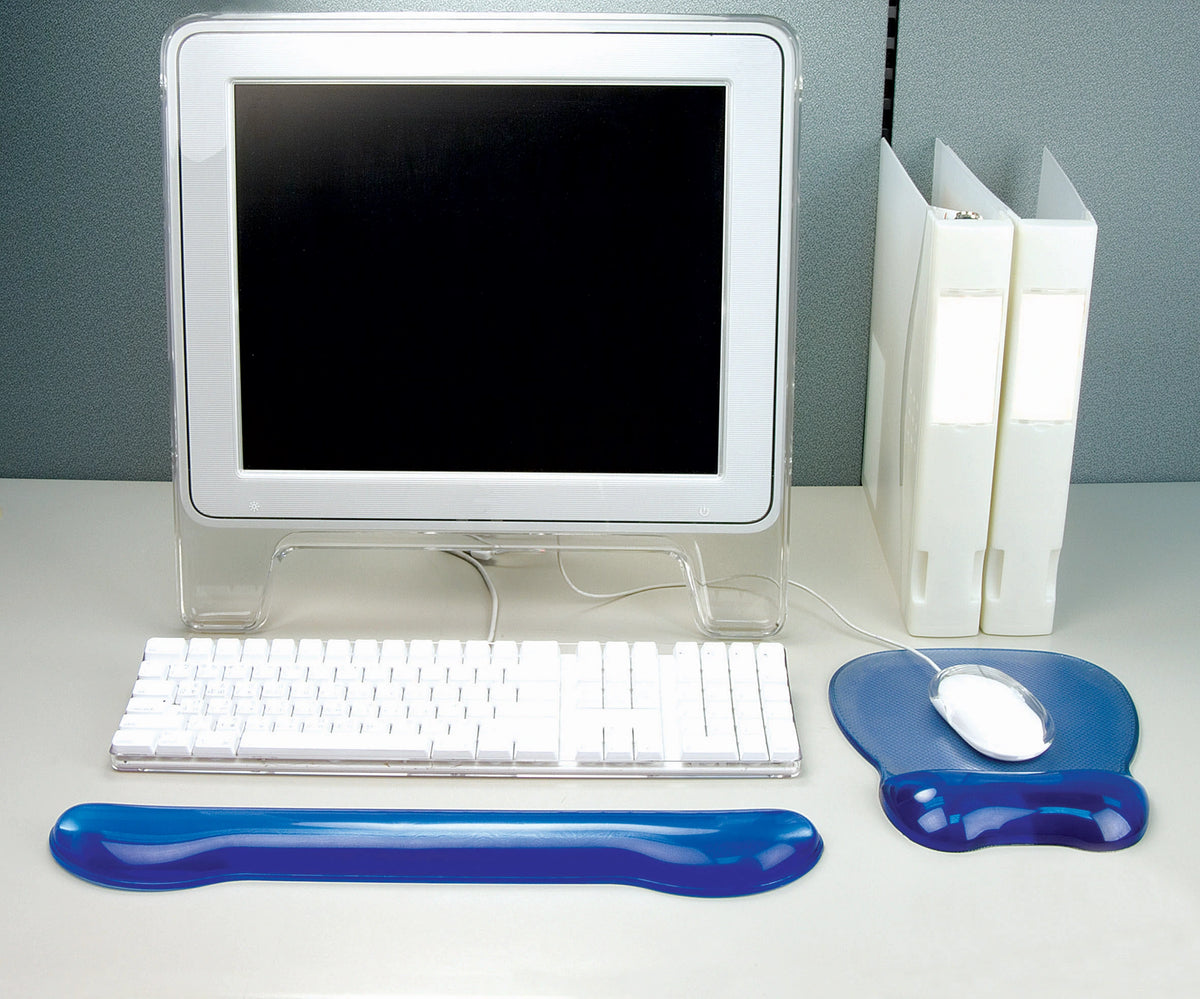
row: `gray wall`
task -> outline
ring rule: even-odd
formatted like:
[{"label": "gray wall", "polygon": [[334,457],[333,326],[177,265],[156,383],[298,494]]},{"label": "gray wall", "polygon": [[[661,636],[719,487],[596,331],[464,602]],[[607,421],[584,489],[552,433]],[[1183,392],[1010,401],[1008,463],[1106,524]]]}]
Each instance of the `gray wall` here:
[{"label": "gray wall", "polygon": [[1075,479],[1085,481],[1200,480],[1200,5],[1192,0],[1006,0],[990,3],[901,0],[894,147],[924,190],[929,191],[934,136],[941,136],[1000,197],[1021,214],[1034,214],[1041,148],[1051,148],[1098,221],[1098,243],[1076,446]]},{"label": "gray wall", "polygon": [[[1052,148],[1098,219],[1100,236],[1075,469],[1077,481],[1200,480],[1200,308],[1197,260],[1200,4],[1175,3],[901,0],[894,146],[927,191],[934,136],[941,136],[1016,210],[1031,213],[1041,146]],[[0,15],[0,476],[147,479],[169,478],[169,392],[162,250],[158,67],[160,38],[173,21],[199,8],[149,0],[100,7],[42,0]],[[800,484],[857,484],[861,454],[877,147],[881,117],[887,0],[817,0],[787,3],[429,3],[409,1],[404,9],[547,9],[763,13],[789,20],[802,39],[805,85],[801,146],[800,312],[797,327],[795,481]],[[385,5],[297,2],[226,5],[226,9],[366,9]]]}]

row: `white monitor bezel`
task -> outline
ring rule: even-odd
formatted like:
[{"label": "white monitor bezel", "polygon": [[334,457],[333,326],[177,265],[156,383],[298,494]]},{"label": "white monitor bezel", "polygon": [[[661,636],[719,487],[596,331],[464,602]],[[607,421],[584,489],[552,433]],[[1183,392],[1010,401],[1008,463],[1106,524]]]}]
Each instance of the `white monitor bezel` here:
[{"label": "white monitor bezel", "polygon": [[[697,531],[762,529],[779,515],[790,450],[791,258],[797,57],[791,33],[772,21],[715,19],[315,17],[298,18],[216,18],[185,22],[166,38],[163,55],[168,259],[174,374],[175,474],[180,498],[195,515],[208,521],[385,524],[412,530]],[[239,458],[232,84],[255,81],[717,83],[727,88],[726,259],[719,470],[716,475],[651,475],[246,471]],[[688,388],[666,380],[663,392],[686,392]]]}]

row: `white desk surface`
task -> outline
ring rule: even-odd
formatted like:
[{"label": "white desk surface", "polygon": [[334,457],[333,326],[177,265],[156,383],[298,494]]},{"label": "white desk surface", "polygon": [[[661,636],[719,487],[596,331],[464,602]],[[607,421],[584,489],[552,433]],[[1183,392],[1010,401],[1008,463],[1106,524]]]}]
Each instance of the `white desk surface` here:
[{"label": "white desk surface", "polygon": [[[928,851],[901,836],[880,811],[877,772],[841,737],[827,705],[827,682],[838,665],[877,647],[840,627],[822,608],[795,592],[785,630],[804,764],[802,777],[783,780],[552,780],[128,774],[111,771],[106,752],[147,636],[183,633],[176,612],[171,494],[168,484],[0,480],[0,695],[4,775],[0,851],[0,993],[6,996],[605,996],[1065,996],[1191,995],[1200,976],[1200,801],[1192,771],[1200,757],[1200,484],[1079,486],[1072,493],[1053,636],[922,643],[1046,648],[1090,659],[1123,680],[1139,709],[1142,734],[1132,773],[1146,787],[1152,809],[1146,838],[1129,850],[1100,854],[1057,847],[1002,847],[956,855]],[[58,868],[47,849],[47,833],[62,810],[83,801],[206,805],[522,809],[781,807],[803,813],[826,841],[823,859],[800,881],[760,896],[712,900],[682,898],[631,887],[234,883],[176,892],[129,893],[92,886]],[[471,569],[451,558],[425,553],[369,553],[349,573],[325,553],[307,552],[287,565],[265,635],[483,637],[487,595]],[[896,602],[859,488],[803,488],[794,490],[792,575],[818,589],[863,627],[904,638]],[[551,567],[497,568],[501,599],[500,638],[696,638],[683,593],[667,591],[593,605],[566,590]]]}]

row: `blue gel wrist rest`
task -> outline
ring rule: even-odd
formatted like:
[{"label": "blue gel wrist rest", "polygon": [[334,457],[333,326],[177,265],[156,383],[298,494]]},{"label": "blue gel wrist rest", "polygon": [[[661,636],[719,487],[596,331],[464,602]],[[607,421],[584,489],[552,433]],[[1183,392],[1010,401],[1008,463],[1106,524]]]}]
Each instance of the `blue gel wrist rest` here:
[{"label": "blue gel wrist rest", "polygon": [[993,845],[1028,844],[1053,844],[1092,850],[1118,850],[1139,841],[1145,829],[1147,800],[1140,784],[1125,775],[1103,770],[1082,770],[1028,773],[1015,776],[987,772],[925,770],[886,778],[881,785],[881,803],[892,823],[925,846],[948,852],[961,852]]},{"label": "blue gel wrist rest", "polygon": [[970,662],[1002,669],[1031,690],[1054,716],[1055,740],[1043,756],[1021,763],[1004,763],[979,754],[954,733],[931,705],[927,691],[933,670],[906,651],[876,653],[850,661],[830,681],[829,697],[834,716],[846,737],[880,772],[880,800],[887,818],[910,839],[933,850],[956,852],[1007,844],[1054,844],[1089,850],[1115,850],[1133,845],[1144,835],[1148,814],[1147,794],[1129,773],[1139,734],[1137,714],[1128,692],[1116,678],[1091,662],[1058,653],[1022,650],[954,648],[923,650],[941,667]]},{"label": "blue gel wrist rest", "polygon": [[815,865],[823,849],[820,837],[807,818],[786,810],[699,811],[498,812],[165,807],[93,803],[72,806],[59,819],[50,833],[50,852],[67,871],[94,883],[114,888],[153,890],[186,888],[233,880],[354,881],[426,883],[602,883],[632,885],[680,895],[718,897],[760,893],[798,879]]}]

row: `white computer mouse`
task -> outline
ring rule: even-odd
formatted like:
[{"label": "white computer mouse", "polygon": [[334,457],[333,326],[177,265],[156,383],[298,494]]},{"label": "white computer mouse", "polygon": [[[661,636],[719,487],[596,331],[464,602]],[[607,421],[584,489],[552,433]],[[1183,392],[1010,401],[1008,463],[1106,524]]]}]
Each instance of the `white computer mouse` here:
[{"label": "white computer mouse", "polygon": [[934,707],[945,720],[968,744],[981,753],[997,760],[1012,762],[1030,760],[1044,753],[1054,738],[1054,726],[1050,714],[1036,697],[1020,683],[1001,670],[977,664],[962,664],[940,669],[930,684],[929,696]]}]

